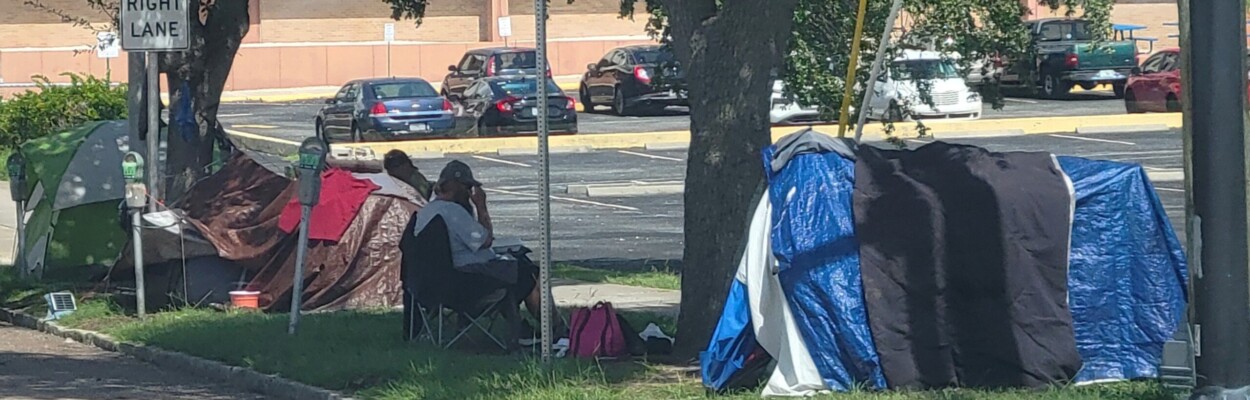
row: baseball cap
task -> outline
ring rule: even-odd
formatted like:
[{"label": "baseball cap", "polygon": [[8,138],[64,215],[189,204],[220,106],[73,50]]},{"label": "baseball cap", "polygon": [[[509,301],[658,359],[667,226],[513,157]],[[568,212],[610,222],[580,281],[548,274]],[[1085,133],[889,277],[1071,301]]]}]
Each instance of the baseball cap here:
[{"label": "baseball cap", "polygon": [[444,168],[441,172],[439,178],[439,182],[444,182],[454,180],[470,186],[481,186],[482,184],[475,179],[469,166],[458,160],[451,160]]}]

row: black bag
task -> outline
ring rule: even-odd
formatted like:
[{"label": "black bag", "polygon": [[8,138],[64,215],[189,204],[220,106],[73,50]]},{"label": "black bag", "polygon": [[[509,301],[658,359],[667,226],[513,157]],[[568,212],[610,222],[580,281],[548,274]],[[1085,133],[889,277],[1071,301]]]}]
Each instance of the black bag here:
[{"label": "black bag", "polygon": [[639,335],[639,331],[633,328],[626,319],[617,314],[617,318],[623,335],[628,353],[633,356],[642,356],[647,354],[647,348],[646,344]]}]

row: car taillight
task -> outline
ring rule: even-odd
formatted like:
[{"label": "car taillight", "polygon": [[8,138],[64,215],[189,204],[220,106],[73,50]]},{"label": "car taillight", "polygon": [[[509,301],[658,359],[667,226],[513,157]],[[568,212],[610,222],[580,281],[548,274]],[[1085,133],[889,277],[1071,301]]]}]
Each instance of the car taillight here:
[{"label": "car taillight", "polygon": [[633,72],[636,79],[640,82],[644,84],[648,84],[652,81],[648,70],[644,67],[640,66],[636,66]]},{"label": "car taillight", "polygon": [[491,76],[495,76],[496,68],[495,63],[496,59],[492,56],[493,57],[488,58],[486,67],[485,76],[489,77]]},{"label": "car taillight", "polygon": [[576,100],[572,97],[566,97],[567,101],[566,109],[569,110],[575,110],[576,108]]},{"label": "car taillight", "polygon": [[386,106],[382,102],[378,102],[373,105],[370,112],[371,115],[383,115],[388,113]]},{"label": "car taillight", "polygon": [[513,112],[514,108],[514,103],[520,101],[520,99],[510,97],[502,100],[496,103],[496,108],[499,112],[504,113],[509,113]]},{"label": "car taillight", "polygon": [[1077,54],[1068,54],[1065,59],[1065,66],[1069,68],[1076,68],[1079,64],[1079,58]]},{"label": "car taillight", "polygon": [[443,101],[442,110],[445,111],[449,111],[453,109],[452,103],[447,99],[444,98]]}]

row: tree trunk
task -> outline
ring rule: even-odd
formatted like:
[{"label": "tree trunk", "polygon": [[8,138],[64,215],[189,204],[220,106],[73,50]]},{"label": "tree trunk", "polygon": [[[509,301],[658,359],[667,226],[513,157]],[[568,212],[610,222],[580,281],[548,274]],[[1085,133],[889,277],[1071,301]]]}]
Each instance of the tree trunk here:
[{"label": "tree trunk", "polygon": [[[162,70],[167,76],[167,88],[170,94],[168,108],[170,112],[167,158],[164,183],[165,203],[171,204],[179,200],[195,182],[209,174],[213,162],[214,146],[218,143],[227,143],[225,133],[217,118],[222,93],[243,38],[249,29],[248,0],[210,1],[206,20],[192,20],[191,48],[186,52],[166,54]],[[201,0],[190,0],[189,9],[196,10],[200,8]],[[188,98],[191,103],[190,116],[182,105]]]},{"label": "tree trunk", "polygon": [[666,0],[664,4],[671,16],[670,29],[677,58],[685,65],[691,100],[691,139],[686,180],[681,314],[678,323],[677,355],[693,356],[705,346],[719,318],[727,291],[742,251],[752,201],[764,177],[760,151],[771,142],[769,112],[771,85],[770,70],[779,65],[787,48],[796,0],[761,0],[741,1],[717,11],[715,0],[699,1]]}]

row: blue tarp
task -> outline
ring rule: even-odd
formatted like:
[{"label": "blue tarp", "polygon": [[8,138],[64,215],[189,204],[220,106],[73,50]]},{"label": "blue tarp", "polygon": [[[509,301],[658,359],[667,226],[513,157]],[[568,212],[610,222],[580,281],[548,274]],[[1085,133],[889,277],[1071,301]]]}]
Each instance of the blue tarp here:
[{"label": "blue tarp", "polygon": [[737,372],[741,370],[752,351],[758,346],[751,320],[747,287],[743,282],[735,280],[732,284],[722,315],[706,351],[701,352],[700,357],[704,385],[715,390],[723,390]]},{"label": "blue tarp", "polygon": [[[1084,365],[1076,382],[1157,377],[1163,346],[1174,335],[1186,308],[1188,272],[1183,248],[1150,181],[1140,165],[1058,156],[1060,166],[1073,182],[1075,198],[1069,267],[1069,297],[1078,349]],[[779,276],[803,338],[828,388],[845,391],[858,384],[884,389],[885,383],[868,327],[859,270],[858,245],[853,232],[851,193],[853,187],[854,163],[834,153],[798,155],[781,173],[769,173],[773,250],[781,269]],[[755,345],[745,284],[735,282],[712,342],[702,356],[704,384],[720,390],[738,370]],[[765,166],[770,163],[774,149],[765,149]]]},{"label": "blue tarp", "polygon": [[[860,386],[882,390],[886,385],[868,323],[859,268],[859,245],[855,238],[852,205],[855,162],[833,152],[804,154],[796,156],[779,172],[768,171],[769,193],[772,209],[771,241],[773,254],[779,263],[779,278],[800,332],[819,373],[830,390],[847,391]],[[776,149],[772,146],[764,151],[765,166],[770,165]]]},{"label": "blue tarp", "polygon": [[1175,333],[1186,307],[1187,269],[1185,255],[1162,205],[1144,170],[1139,165],[1070,157],[1058,157],[1061,166],[1073,182],[1076,197],[1069,276],[1069,293],[1078,349],[1084,363],[1076,379],[1080,382],[1157,377],[1163,346]]}]

